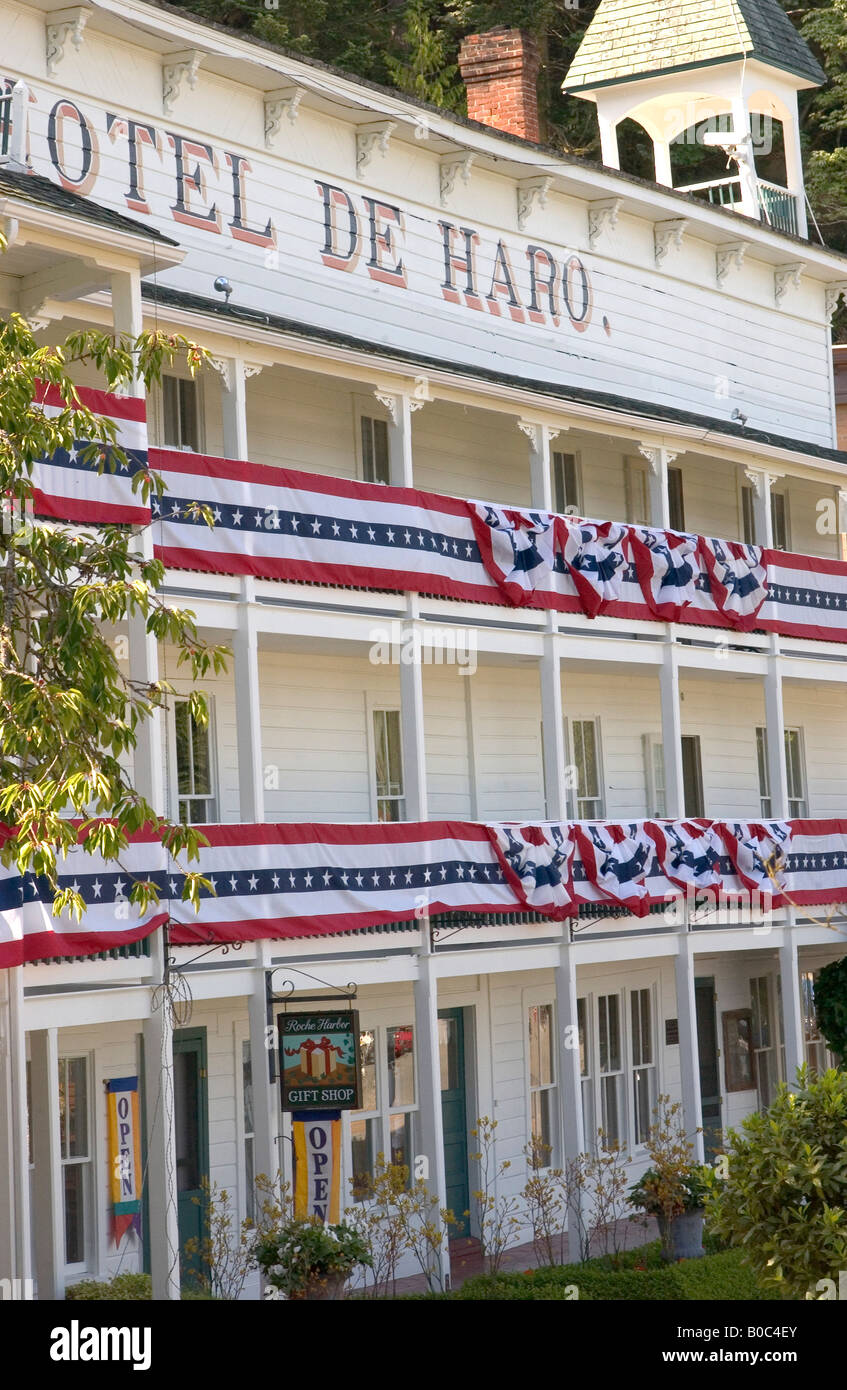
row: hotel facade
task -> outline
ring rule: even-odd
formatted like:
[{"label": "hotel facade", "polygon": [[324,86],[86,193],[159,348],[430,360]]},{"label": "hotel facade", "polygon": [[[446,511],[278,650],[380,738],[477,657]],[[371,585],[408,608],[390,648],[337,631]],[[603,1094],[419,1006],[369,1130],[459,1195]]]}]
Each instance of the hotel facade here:
[{"label": "hotel facade", "polygon": [[[128,921],[89,873],[92,943],[49,947],[6,912],[0,951],[0,1278],[32,1278],[42,1300],[80,1279],[147,1267],[158,1297],[179,1296],[179,1251],[197,1226],[203,1179],[223,1185],[247,1217],[255,1173],[291,1173],[290,1127],[269,1068],[269,999],[341,1001],[354,986],[362,1039],[362,1108],[343,1115],[342,1189],[351,1203],[380,1154],[423,1170],[442,1205],[473,1215],[475,1118],[495,1119],[500,1193],[520,1193],[533,1134],[559,1166],[605,1135],[627,1147],[637,1178],[655,1098],[669,1093],[705,1155],[803,1062],[826,1064],[811,997],[816,972],[843,952],[842,822],[847,771],[847,565],[841,556],[847,455],[838,451],[830,319],[847,284],[847,261],[808,234],[795,98],[824,77],[776,3],[706,5],[642,34],[625,4],[604,0],[564,85],[599,108],[603,166],[537,144],[532,41],[503,30],[465,42],[468,121],[142,0],[97,0],[71,9],[1,0],[0,307],[26,315],[44,344],[80,328],[182,333],[211,354],[197,379],[175,369],[138,409],[138,393],[111,402],[121,419],[146,420],[150,459],[169,483],[138,542],[166,560],[165,597],[194,611],[202,637],[231,646],[228,672],[208,679],[209,727],[194,724],[175,653],[134,628],[122,634],[130,671],[172,683],[177,698],[142,731],[131,775],[161,812],[209,827],[203,869],[219,881],[196,918],[164,890],[169,929]],[[138,1077],[146,1186],[141,1233],[113,1240],[107,1083]],[[674,139],[711,114],[728,153],[728,177],[682,191],[671,186]],[[615,130],[634,116],[655,142],[655,182],[620,172]],[[783,133],[784,184],[758,178],[749,117]],[[742,854],[753,843],[776,853],[778,885]],[[176,1018],[161,1004],[164,975],[192,1004]],[[208,501],[216,527],[187,522],[186,500]],[[641,849],[664,863],[627,877]],[[725,846],[701,871],[699,841]]]}]

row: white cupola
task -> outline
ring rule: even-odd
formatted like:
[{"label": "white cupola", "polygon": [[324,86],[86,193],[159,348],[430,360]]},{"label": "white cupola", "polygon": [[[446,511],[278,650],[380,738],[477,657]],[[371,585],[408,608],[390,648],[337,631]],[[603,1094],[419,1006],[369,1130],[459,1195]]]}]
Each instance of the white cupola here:
[{"label": "white cupola", "polygon": [[[671,146],[683,133],[713,118],[704,141],[727,150],[729,177],[683,188],[785,230],[806,237],[807,229],[797,99],[797,92],[823,84],[827,77],[777,0],[602,0],[562,85],[563,91],[597,103],[603,163],[620,169],[617,125],[629,117],[644,127],[653,144],[656,182],[672,187]],[[777,119],[782,125],[786,176],[785,187],[761,180],[757,174],[751,122],[766,130],[768,119]]]}]

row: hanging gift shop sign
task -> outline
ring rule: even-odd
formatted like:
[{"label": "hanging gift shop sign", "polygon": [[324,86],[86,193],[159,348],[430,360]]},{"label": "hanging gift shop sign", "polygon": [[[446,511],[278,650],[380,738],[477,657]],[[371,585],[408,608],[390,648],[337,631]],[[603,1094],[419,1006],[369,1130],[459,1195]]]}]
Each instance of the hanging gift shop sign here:
[{"label": "hanging gift shop sign", "polygon": [[360,1107],[359,1029],[357,1012],[340,1011],[336,1012],[279,1014],[278,1025],[283,1109],[297,1111],[355,1109]]}]

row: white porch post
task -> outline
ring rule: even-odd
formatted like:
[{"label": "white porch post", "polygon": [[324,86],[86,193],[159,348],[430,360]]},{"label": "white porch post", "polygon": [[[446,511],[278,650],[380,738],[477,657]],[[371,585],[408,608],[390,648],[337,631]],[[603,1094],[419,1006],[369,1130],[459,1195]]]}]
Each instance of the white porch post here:
[{"label": "white porch post", "polygon": [[666,815],[671,818],[682,818],[685,814],[681,732],[681,715],[679,681],[678,654],[671,634],[663,652],[662,664],[659,670],[663,755],[665,780]]},{"label": "white porch post", "polygon": [[[423,665],[417,654],[422,650],[416,641],[413,647],[407,638],[404,642],[404,649],[414,652],[413,658],[409,663],[400,662],[401,717],[401,736],[406,820],[421,821],[428,819],[427,771],[426,765],[423,676]],[[419,616],[419,602],[417,594],[412,593],[407,596],[405,628],[409,634],[415,630]]]},{"label": "white porch post", "polygon": [[544,650],[540,665],[540,678],[543,736],[542,742],[546,819],[555,821],[568,819],[568,799],[560,653],[556,614],[551,612],[546,615],[546,630],[544,638]]},{"label": "white porch post", "polygon": [[251,575],[242,578],[238,622],[233,641],[239,784],[239,810],[242,823],[261,824],[265,818],[262,751],[261,707],[257,629],[255,615],[255,584]]},{"label": "white porch post", "polygon": [[[576,965],[572,947],[567,938],[569,927],[564,927],[565,936],[560,947],[555,972],[557,1043],[557,1062],[561,1108],[560,1135],[564,1168],[586,1150],[586,1142],[593,1138],[584,1134],[577,1000]],[[568,1217],[569,1241],[569,1260],[574,1261],[580,1258],[578,1243],[583,1216],[582,1195],[577,1186],[569,1208]]]},{"label": "white porch post", "polygon": [[223,383],[222,402],[223,450],[226,458],[246,460],[248,457],[246,398],[246,372],[244,360],[239,356],[227,358],[215,358],[210,361],[220,375]]},{"label": "white porch post", "polygon": [[679,1035],[681,1083],[684,1128],[694,1147],[695,1162],[704,1162],[704,1134],[695,1132],[702,1127],[702,1105],[699,1066],[699,1049],[697,1025],[693,943],[687,930],[678,935],[675,962],[677,1009]]},{"label": "white porch post", "polygon": [[[158,1008],[153,1008],[143,1025],[148,1158],[147,1175],[150,1221],[149,1238],[153,1300],[180,1300],[180,1266],[175,1147],[173,1044],[173,1028],[168,1002],[160,995]],[[152,978],[158,982],[164,979],[165,963],[164,935],[158,931],[151,939]]]},{"label": "white porch post", "polygon": [[410,395],[404,393],[396,394],[377,390],[374,394],[379,402],[385,406],[389,414],[388,435],[390,483],[396,487],[413,488],[412,413],[424,404],[423,400],[412,399]]},{"label": "white porch post", "polygon": [[788,817],[788,791],[784,728],[783,691],[779,636],[771,633],[767,668],[764,680],[766,741],[772,819],[783,819]]},{"label": "white porch post", "polygon": [[777,476],[763,469],[750,467],[744,469],[744,475],[753,488],[753,508],[755,540],[756,544],[764,548],[771,548],[773,544],[773,535],[771,501],[771,490]]},{"label": "white porch post", "polygon": [[805,1062],[805,1037],[801,1003],[797,934],[794,925],[795,914],[793,909],[787,909],[782,942],[779,949],[779,958],[781,985],[781,999],[785,1053],[785,1079],[790,1088],[796,1087],[796,1071]]},{"label": "white porch post", "polygon": [[[421,923],[423,943],[417,954],[417,973],[414,983],[414,1000],[419,1072],[419,1109],[423,1155],[428,1163],[427,1187],[438,1200],[440,1210],[447,1207],[447,1194],[444,1146],[438,1016],[438,984],[431,944],[429,920],[426,916]],[[446,1287],[450,1276],[449,1248],[445,1239],[440,1251],[439,1271],[442,1287]]]},{"label": "white porch post", "polygon": [[[143,315],[140,274],[137,269],[127,271],[116,271],[111,274],[110,281],[113,322],[116,335],[124,335],[135,341],[143,330]],[[130,394],[139,397],[145,394],[143,383],[136,376],[128,389]]]},{"label": "white porch post", "polygon": [[251,1068],[253,1096],[254,1146],[254,1176],[264,1174],[273,1180],[281,1165],[277,1153],[279,1122],[277,1085],[270,1082],[270,1063],[275,1053],[267,1031],[274,1018],[268,1018],[267,997],[267,972],[270,954],[268,943],[259,942],[256,947],[257,953],[252,989],[248,999]]},{"label": "white porch post", "polygon": [[620,159],[617,138],[617,123],[598,105],[597,113],[601,143],[601,158],[604,166],[614,169],[620,169]]},{"label": "white porch post", "polygon": [[654,137],[652,141],[656,182],[668,187],[673,187],[673,178],[670,147],[666,140]]},{"label": "white porch post", "polygon": [[524,419],[518,419],[518,427],[527,437],[529,441],[530,483],[531,504],[534,509],[550,512],[554,510],[551,470],[550,444],[561,432],[543,424]]},{"label": "white porch post", "polygon": [[19,966],[0,971],[0,1279],[25,1281],[32,1278],[30,1228],[31,1217],[27,1144],[27,1112],[25,1038],[23,1019],[23,972]]},{"label": "white porch post", "polygon": [[758,180],[750,128],[750,114],[744,92],[740,90],[732,100],[732,123],[738,142],[735,149],[741,192],[741,209],[747,216],[757,219],[761,217],[758,194]]},{"label": "white porch post", "polygon": [[639,452],[646,459],[649,466],[648,483],[650,516],[649,521],[651,526],[663,529],[670,529],[668,482],[668,466],[677,456],[677,452],[660,445],[644,444],[639,446]]},{"label": "white porch post", "polygon": [[32,1112],[33,1198],[35,1213],[35,1264],[39,1300],[61,1300],[64,1296],[65,1239],[59,1108],[59,1079],[57,1029],[34,1030],[30,1035]]}]

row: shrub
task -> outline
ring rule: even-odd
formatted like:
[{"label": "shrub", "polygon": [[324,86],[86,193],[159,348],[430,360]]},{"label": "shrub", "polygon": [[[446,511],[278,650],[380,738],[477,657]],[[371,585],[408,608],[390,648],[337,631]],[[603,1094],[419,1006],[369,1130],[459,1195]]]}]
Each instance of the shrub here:
[{"label": "shrub", "polygon": [[814,985],[814,1006],[820,1029],[830,1048],[843,1065],[847,1059],[847,956],[822,968]]},{"label": "shrub", "polygon": [[136,1301],[152,1299],[152,1280],[150,1274],[140,1273],[125,1273],[116,1275],[111,1281],[84,1280],[66,1288],[65,1296],[67,1300],[78,1301]]},{"label": "shrub", "polygon": [[743,1247],[744,1260],[755,1270],[763,1286],[776,1296],[791,1298],[815,1298],[818,1281],[828,1278],[837,1281],[839,1271],[847,1268],[847,1073],[831,1069],[811,1081],[805,1066],[798,1073],[798,1089],[794,1093],[783,1084],[767,1112],[754,1114],[744,1120],[741,1134],[730,1130],[726,1152],[728,1177],[721,1180],[712,1172],[706,1214],[712,1230],[735,1246]]},{"label": "shrub", "polygon": [[574,1285],[578,1291],[578,1302],[597,1301],[694,1301],[759,1300],[767,1298],[750,1269],[743,1266],[739,1252],[731,1251],[669,1266],[663,1260],[659,1241],[622,1256],[621,1267],[614,1268],[606,1258],[576,1265],[543,1268],[523,1273],[504,1273],[478,1276],[467,1280],[452,1297],[465,1301],[572,1301]]}]

